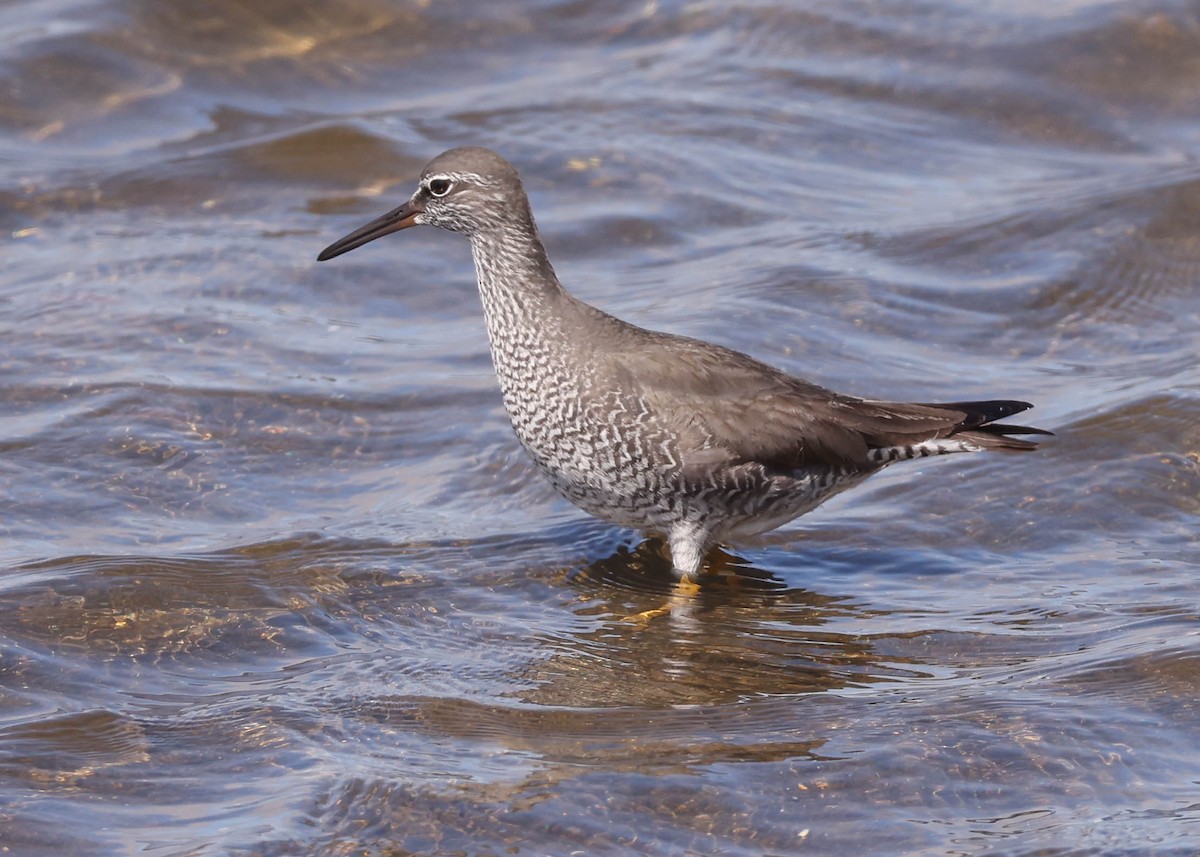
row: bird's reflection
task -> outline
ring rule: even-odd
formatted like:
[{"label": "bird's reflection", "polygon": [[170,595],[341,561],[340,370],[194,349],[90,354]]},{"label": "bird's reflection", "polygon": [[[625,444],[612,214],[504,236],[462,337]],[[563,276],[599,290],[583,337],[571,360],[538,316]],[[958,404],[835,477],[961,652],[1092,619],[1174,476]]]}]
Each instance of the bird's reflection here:
[{"label": "bird's reflection", "polygon": [[749,697],[816,693],[882,680],[893,670],[873,651],[872,640],[854,631],[865,611],[849,596],[827,594],[790,586],[776,574],[731,554],[716,554],[696,585],[680,586],[661,541],[651,540],[620,548],[570,574],[568,580],[582,595],[576,613],[593,621],[589,629],[556,640],[552,656],[538,664],[539,686],[522,697],[533,703],[578,706],[722,705]]},{"label": "bird's reflection", "polygon": [[[618,588],[648,592],[669,593],[677,589],[681,579],[673,569],[665,542],[661,538],[651,537],[632,547],[623,545],[610,555],[591,563],[577,572],[575,578],[577,582],[591,581]],[[707,565],[698,581],[700,592],[717,592],[723,587],[732,587],[759,593],[784,592],[787,588],[786,583],[769,571],[755,567],[746,560],[717,547],[709,555]]]},{"label": "bird's reflection", "polygon": [[591,582],[627,592],[634,591],[648,596],[649,605],[625,616],[626,621],[637,624],[661,620],[671,621],[678,631],[691,627],[697,614],[727,602],[732,595],[765,597],[786,591],[787,585],[771,572],[755,567],[742,558],[718,548],[712,551],[702,574],[695,579],[681,579],[673,569],[666,543],[661,538],[651,537],[632,547],[623,545],[610,555],[594,562],[577,572],[574,578],[577,583]]}]

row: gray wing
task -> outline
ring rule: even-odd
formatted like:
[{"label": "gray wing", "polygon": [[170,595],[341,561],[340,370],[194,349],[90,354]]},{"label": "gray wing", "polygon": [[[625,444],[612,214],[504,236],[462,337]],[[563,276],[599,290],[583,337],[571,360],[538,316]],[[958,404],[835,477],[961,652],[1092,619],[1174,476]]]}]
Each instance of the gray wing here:
[{"label": "gray wing", "polygon": [[872,466],[868,454],[871,449],[906,445],[963,433],[982,446],[1012,449],[1034,448],[1032,443],[1008,437],[1008,433],[1045,433],[1016,426],[989,426],[990,422],[1031,407],[1025,402],[1003,401],[932,404],[878,402],[842,395],[796,378],[741,353],[696,340],[638,330],[643,334],[607,356],[607,362],[615,383],[638,394],[654,419],[681,438],[685,449],[693,451],[685,465],[709,466],[723,462],[758,462],[772,469],[791,471],[808,466]]}]

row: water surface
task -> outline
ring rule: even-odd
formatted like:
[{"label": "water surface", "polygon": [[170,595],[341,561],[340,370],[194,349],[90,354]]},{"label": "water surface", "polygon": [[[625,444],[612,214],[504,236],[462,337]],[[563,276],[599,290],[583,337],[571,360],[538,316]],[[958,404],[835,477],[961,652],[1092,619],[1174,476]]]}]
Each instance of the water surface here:
[{"label": "water surface", "polygon": [[[0,846],[17,855],[569,854],[1192,855],[1200,848],[1200,551],[1200,291],[1200,10],[1179,2],[506,3],[17,0],[0,19],[0,222],[6,241],[0,285]],[[558,501],[516,447],[498,398],[465,241],[417,229],[317,266],[321,247],[408,196],[422,163],[447,147],[490,145],[520,166],[556,269],[576,295],[640,324],[719,341],[818,382],[869,397],[921,400],[1014,397],[1038,403],[1029,421],[1058,432],[1036,455],[955,457],[900,466],[728,557],[696,596],[673,593],[660,549]]]}]

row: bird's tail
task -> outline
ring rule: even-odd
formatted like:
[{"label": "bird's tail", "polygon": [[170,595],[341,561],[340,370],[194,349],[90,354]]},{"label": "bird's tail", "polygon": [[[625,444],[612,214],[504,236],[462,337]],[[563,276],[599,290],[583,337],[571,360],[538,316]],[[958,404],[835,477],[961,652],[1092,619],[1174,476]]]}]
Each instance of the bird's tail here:
[{"label": "bird's tail", "polygon": [[928,406],[963,412],[966,416],[953,432],[953,437],[969,441],[984,449],[993,450],[1024,451],[1037,449],[1038,442],[1015,437],[1019,435],[1034,435],[1053,436],[1052,432],[1038,428],[1001,423],[996,421],[1031,408],[1031,403],[1012,400],[992,400],[973,402],[939,403]]}]

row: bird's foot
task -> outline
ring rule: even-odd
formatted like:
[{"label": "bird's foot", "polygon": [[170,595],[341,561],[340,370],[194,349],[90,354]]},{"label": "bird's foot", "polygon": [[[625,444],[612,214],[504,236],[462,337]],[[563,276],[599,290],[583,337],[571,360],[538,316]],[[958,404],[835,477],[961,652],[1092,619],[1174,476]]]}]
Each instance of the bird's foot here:
[{"label": "bird's foot", "polygon": [[690,610],[701,591],[701,585],[696,576],[685,574],[675,581],[670,594],[665,602],[660,606],[626,616],[623,620],[634,624],[646,624],[659,617],[673,615],[683,610]]}]

